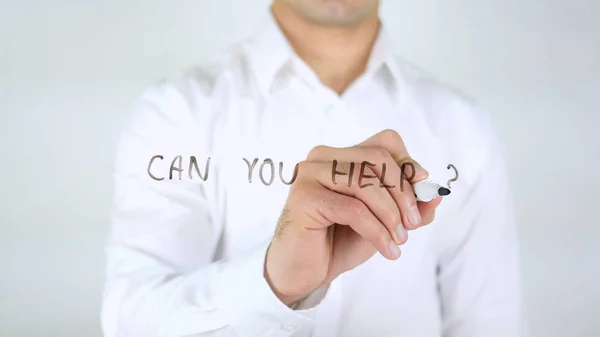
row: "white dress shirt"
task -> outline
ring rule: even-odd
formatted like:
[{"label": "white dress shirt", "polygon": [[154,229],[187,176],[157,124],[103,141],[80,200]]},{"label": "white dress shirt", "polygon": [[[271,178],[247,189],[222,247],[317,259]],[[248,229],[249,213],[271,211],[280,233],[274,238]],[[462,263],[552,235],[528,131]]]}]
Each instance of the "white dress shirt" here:
[{"label": "white dress shirt", "polygon": [[[255,37],[237,45],[210,66],[196,68],[175,80],[161,83],[147,90],[136,105],[119,144],[115,170],[115,195],[110,239],[107,248],[107,280],[103,299],[102,326],[106,337],[260,336],[377,337],[506,337],[517,336],[520,316],[518,256],[512,207],[503,149],[492,127],[490,116],[466,98],[405,61],[394,56],[381,30],[366,72],[341,96],[323,85],[309,67],[295,55],[270,14],[264,27]],[[429,171],[431,179],[443,185],[456,174],[446,166],[452,163],[459,171],[459,179],[451,184],[452,194],[444,198],[431,225],[410,232],[399,259],[391,262],[378,254],[291,309],[278,300],[263,277],[265,253],[290,188],[279,177],[279,163],[283,162],[283,177],[289,181],[295,164],[305,159],[310,149],[321,144],[338,147],[352,146],[385,129],[394,129],[402,136],[411,155]],[[261,166],[265,182],[271,180],[270,158],[275,168],[273,183],[267,186],[260,179]],[[249,170],[244,158],[251,163],[258,157],[249,183]],[[190,156],[196,157],[199,172],[190,167]],[[202,176],[210,157],[208,176],[204,181]],[[172,163],[183,171],[169,170]]]}]

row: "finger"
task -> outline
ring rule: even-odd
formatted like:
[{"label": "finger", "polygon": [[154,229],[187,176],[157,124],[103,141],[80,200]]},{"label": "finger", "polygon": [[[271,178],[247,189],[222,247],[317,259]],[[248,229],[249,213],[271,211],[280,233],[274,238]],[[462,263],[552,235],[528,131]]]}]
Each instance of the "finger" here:
[{"label": "finger", "polygon": [[369,167],[365,165],[357,170],[355,163],[347,163],[334,161],[333,163],[319,162],[306,162],[301,169],[307,170],[314,179],[325,188],[342,194],[360,199],[387,229],[394,242],[398,245],[404,244],[408,238],[408,234],[402,223],[401,213],[395,201],[389,192],[384,188],[379,187],[377,181],[369,182],[363,182],[361,177],[367,176],[372,177],[376,177],[375,172]]},{"label": "finger", "polygon": [[[380,181],[379,186],[386,188],[394,200],[401,213],[403,227],[406,229],[415,229],[422,225],[422,218],[417,205],[417,201],[411,186],[408,182],[413,180],[421,166],[409,157],[396,157],[400,161],[400,165],[398,164],[389,151],[381,147],[361,147],[337,148],[323,146],[311,150],[310,158],[314,160],[332,160],[331,158],[341,161],[348,162],[359,162],[361,171],[365,163],[373,170]],[[399,236],[404,231],[395,227]],[[360,171],[358,174],[352,172],[357,176],[361,177]]]},{"label": "finger", "polygon": [[423,180],[428,178],[428,172],[415,161],[411,157],[401,136],[395,130],[387,129],[376,134],[356,145],[360,147],[382,147],[388,151],[396,163],[400,164],[412,161],[416,169],[413,180],[414,182]]},{"label": "finger", "polygon": [[435,216],[435,212],[437,208],[440,204],[443,198],[442,197],[438,197],[428,202],[418,202],[418,206],[423,218],[423,226],[426,225],[430,224],[434,220]]},{"label": "finger", "polygon": [[[407,180],[403,178],[400,168],[387,150],[380,147],[358,147],[336,148],[324,146],[320,146],[313,149],[308,156],[309,160],[322,161],[328,161],[337,160],[343,162],[355,162],[360,168],[355,167],[354,175],[359,178],[359,185],[363,179],[365,184],[370,183],[383,189],[387,189],[400,212],[402,220],[394,224],[385,223],[395,234],[399,242],[405,241],[408,237],[406,232],[406,228],[408,223],[407,206],[401,205],[411,205],[405,201],[415,197]],[[374,171],[375,177],[368,173],[364,173],[368,169]],[[377,178],[377,181],[370,180],[370,178]],[[401,211],[404,206],[405,212]]]},{"label": "finger", "polygon": [[396,260],[400,255],[400,249],[393,240],[386,228],[369,209],[365,203],[358,199],[328,190],[322,189],[321,196],[312,200],[320,200],[312,205],[320,216],[325,218],[332,224],[348,225],[359,235],[368,241],[385,257],[391,260]]},{"label": "finger", "polygon": [[[399,165],[405,179],[412,183],[427,179],[429,175],[427,171],[415,160],[410,155],[400,135],[394,130],[388,129],[382,131],[359,144],[357,146],[362,147],[377,146],[388,150],[393,159]],[[408,229],[415,229],[423,225],[423,218],[419,211],[412,187],[405,188],[401,183],[401,192],[394,197],[398,202],[403,218],[403,224]]]}]

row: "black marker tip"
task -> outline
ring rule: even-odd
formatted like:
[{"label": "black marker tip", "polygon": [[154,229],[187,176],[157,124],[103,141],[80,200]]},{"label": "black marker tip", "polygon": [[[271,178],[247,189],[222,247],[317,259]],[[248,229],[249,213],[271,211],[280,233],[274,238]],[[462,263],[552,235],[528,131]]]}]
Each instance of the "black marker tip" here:
[{"label": "black marker tip", "polygon": [[443,187],[440,187],[438,190],[438,194],[441,196],[446,196],[450,194],[451,192],[451,190],[447,188]]}]

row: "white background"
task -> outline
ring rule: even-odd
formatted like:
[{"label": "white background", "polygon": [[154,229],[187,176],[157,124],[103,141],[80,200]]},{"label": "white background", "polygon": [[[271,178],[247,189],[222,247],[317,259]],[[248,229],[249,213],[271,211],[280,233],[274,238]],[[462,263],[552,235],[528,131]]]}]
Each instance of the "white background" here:
[{"label": "white background", "polygon": [[[108,229],[108,212],[111,190],[110,170],[117,137],[127,109],[144,88],[163,78],[172,77],[250,33],[264,14],[269,0],[105,1],[11,1],[0,1],[0,336],[100,336],[99,310],[103,277],[103,245]],[[600,0],[444,0],[383,0],[382,14],[395,40],[398,52],[476,98],[493,112],[500,132],[508,148],[518,213],[527,309],[533,336],[600,336],[600,254],[598,210],[600,159],[600,109],[598,103],[600,88]]]}]

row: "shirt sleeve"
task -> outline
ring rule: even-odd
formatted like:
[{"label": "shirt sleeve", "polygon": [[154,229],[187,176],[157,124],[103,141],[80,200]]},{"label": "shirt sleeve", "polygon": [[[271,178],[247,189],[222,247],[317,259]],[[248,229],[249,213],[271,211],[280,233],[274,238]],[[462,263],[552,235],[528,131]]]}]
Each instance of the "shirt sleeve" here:
[{"label": "shirt sleeve", "polygon": [[[111,217],[112,226],[106,250],[107,266],[105,287],[103,296],[101,324],[105,337],[252,336],[308,336],[313,328],[316,306],[322,296],[310,306],[301,305],[302,310],[293,310],[281,302],[273,293],[264,277],[264,263],[268,242],[259,245],[252,250],[231,259],[214,261],[222,229],[214,219],[214,201],[208,198],[215,168],[210,166],[208,180],[188,179],[186,156],[197,155],[200,170],[204,171],[204,159],[211,154],[208,149],[211,118],[207,116],[200,118],[194,111],[209,109],[211,103],[195,97],[193,101],[175,86],[164,84],[147,91],[136,106],[118,144],[114,176],[114,200]],[[169,170],[172,162],[187,169],[182,172]],[[182,155],[183,164],[178,164],[177,155]],[[156,156],[153,164],[149,167],[150,159]]]},{"label": "shirt sleeve", "polygon": [[521,307],[519,262],[515,220],[507,170],[507,164],[501,143],[494,134],[485,149],[486,155],[478,177],[458,209],[457,216],[458,221],[452,223],[442,240],[452,242],[439,258],[439,287],[442,304],[443,324],[444,336],[449,337],[506,337],[525,336]]}]

